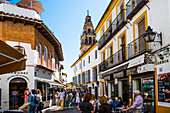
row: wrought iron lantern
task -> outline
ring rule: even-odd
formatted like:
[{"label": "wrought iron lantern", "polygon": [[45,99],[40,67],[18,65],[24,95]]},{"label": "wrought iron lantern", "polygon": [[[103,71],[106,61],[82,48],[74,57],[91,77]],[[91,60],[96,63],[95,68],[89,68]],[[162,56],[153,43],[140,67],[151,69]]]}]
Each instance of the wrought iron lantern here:
[{"label": "wrought iron lantern", "polygon": [[[159,42],[162,46],[162,33],[161,31],[159,35],[157,32],[153,32],[153,28],[152,30],[150,26],[149,25],[146,31],[146,32],[143,37],[146,42]],[[155,41],[155,38],[157,34],[157,38],[158,37],[161,39],[159,41]]]}]

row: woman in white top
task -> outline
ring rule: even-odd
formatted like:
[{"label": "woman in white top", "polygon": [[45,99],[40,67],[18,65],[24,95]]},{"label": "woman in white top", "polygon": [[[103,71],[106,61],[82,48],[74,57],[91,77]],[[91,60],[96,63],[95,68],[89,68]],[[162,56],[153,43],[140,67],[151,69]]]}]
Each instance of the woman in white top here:
[{"label": "woman in white top", "polygon": [[55,100],[57,108],[59,107],[59,92],[57,91],[55,95],[56,101]]},{"label": "woman in white top", "polygon": [[43,109],[41,105],[40,107],[40,103],[42,103],[42,94],[40,90],[38,89],[36,90],[37,94],[37,98],[38,96],[40,101],[38,108],[37,106],[37,113],[38,113],[38,111],[41,113],[43,112],[41,110]]},{"label": "woman in white top", "polygon": [[79,92],[77,90],[76,93],[76,102],[78,105],[79,107],[80,99]]}]

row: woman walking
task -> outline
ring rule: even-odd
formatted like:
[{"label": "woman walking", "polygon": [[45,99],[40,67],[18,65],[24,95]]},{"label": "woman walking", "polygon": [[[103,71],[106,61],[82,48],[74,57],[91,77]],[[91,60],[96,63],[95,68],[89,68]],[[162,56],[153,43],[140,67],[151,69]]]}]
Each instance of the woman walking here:
[{"label": "woman walking", "polygon": [[40,101],[39,105],[37,107],[37,113],[39,112],[42,113],[41,109],[42,110],[43,109],[42,102],[42,94],[40,90],[38,89],[36,90],[37,94],[37,95]]},{"label": "woman walking", "polygon": [[80,104],[79,109],[78,107],[79,112],[81,109],[82,113],[94,113],[93,107],[91,103],[90,104],[91,97],[92,99],[92,94],[90,93],[86,93],[84,96],[83,102],[81,103]]},{"label": "woman walking", "polygon": [[78,91],[76,91],[76,103],[78,104],[77,108],[79,106],[80,100],[80,96]]},{"label": "woman walking", "polygon": [[30,93],[29,92],[29,88],[26,88],[24,92],[24,103],[27,103],[28,102],[28,98]]},{"label": "woman walking", "polygon": [[56,102],[55,100],[57,109],[59,108],[59,90],[57,89],[55,96]]}]

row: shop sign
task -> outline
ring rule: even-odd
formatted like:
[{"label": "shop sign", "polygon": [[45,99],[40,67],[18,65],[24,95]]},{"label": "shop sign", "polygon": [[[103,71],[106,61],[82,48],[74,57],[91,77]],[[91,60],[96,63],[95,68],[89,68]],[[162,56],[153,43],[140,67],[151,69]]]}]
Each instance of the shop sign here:
[{"label": "shop sign", "polygon": [[27,76],[21,75],[13,75],[9,77],[8,76],[7,81],[11,79],[11,78],[22,77],[28,80],[29,82],[29,78]]},{"label": "shop sign", "polygon": [[102,77],[105,79],[103,80],[110,80],[110,75]]},{"label": "shop sign", "polygon": [[107,72],[101,75],[103,76],[108,75],[121,71],[126,70],[128,66],[128,64],[126,64],[124,65],[119,67]]},{"label": "shop sign", "polygon": [[170,84],[170,73],[166,73],[162,74],[158,74],[157,79],[158,77],[158,104],[160,105],[164,105],[170,107],[170,86],[169,88]]},{"label": "shop sign", "polygon": [[126,70],[126,75],[129,76],[134,75],[138,73],[137,71],[137,67],[136,67]]},{"label": "shop sign", "polygon": [[142,73],[150,71],[154,71],[154,64],[147,64],[145,65],[139,66],[137,67],[137,71],[138,73]]},{"label": "shop sign", "polygon": [[130,61],[129,64],[128,68],[130,68],[141,64],[144,63],[144,54]]},{"label": "shop sign", "polygon": [[113,78],[119,78],[124,77],[124,74],[122,70],[121,72],[120,72],[113,74]]}]

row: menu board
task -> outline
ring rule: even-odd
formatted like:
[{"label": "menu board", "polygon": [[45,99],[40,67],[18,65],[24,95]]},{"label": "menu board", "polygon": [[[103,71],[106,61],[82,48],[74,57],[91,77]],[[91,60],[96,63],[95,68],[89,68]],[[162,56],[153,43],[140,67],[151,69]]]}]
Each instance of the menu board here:
[{"label": "menu board", "polygon": [[158,101],[161,102],[170,103],[170,73],[165,73],[163,74],[159,74],[158,77]]}]

